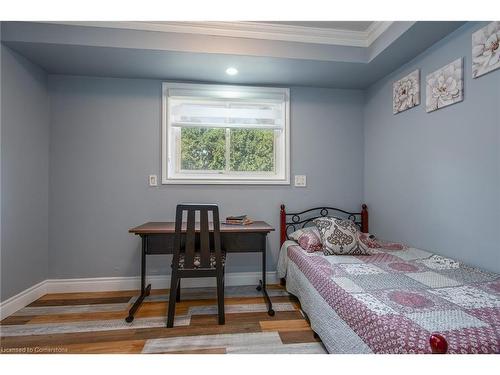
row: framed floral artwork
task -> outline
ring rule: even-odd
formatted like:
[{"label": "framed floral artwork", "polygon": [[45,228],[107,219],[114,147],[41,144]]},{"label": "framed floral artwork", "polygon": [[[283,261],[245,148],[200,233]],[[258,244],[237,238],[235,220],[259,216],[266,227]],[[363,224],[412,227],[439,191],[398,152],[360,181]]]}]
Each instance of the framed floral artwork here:
[{"label": "framed floral artwork", "polygon": [[393,114],[399,113],[416,106],[420,104],[420,71],[417,69],[404,77],[398,80],[393,83]]},{"label": "framed floral artwork", "polygon": [[495,21],[482,28],[472,34],[472,77],[476,78],[494,70],[500,68],[500,21]]},{"label": "framed floral artwork", "polygon": [[436,110],[463,101],[463,58],[460,58],[426,76],[426,111],[431,112]]}]

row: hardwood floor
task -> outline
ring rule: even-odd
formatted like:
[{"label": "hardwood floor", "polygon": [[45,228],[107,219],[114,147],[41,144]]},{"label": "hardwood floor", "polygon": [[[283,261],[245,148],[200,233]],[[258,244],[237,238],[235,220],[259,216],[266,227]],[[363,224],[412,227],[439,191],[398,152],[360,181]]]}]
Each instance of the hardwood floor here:
[{"label": "hardwood floor", "polygon": [[129,324],[124,321],[129,307],[137,297],[137,291],[48,294],[0,322],[0,353],[127,353],[215,354],[236,353],[326,353],[319,339],[315,338],[309,325],[300,311],[298,301],[278,285],[269,285],[268,289],[276,313],[274,317],[268,316],[263,296],[252,287],[225,287],[226,325],[218,325],[215,288],[182,289],[181,302],[176,304],[176,316],[173,328],[166,328],[168,290],[153,290],[136,314],[135,320]]}]

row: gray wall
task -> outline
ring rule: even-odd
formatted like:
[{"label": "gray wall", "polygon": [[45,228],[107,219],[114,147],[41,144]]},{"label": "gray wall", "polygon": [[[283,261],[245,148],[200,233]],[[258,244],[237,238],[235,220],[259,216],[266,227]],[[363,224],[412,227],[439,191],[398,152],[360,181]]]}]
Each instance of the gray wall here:
[{"label": "gray wall", "polygon": [[[108,276],[133,276],[138,274],[139,239],[127,233],[128,228],[149,220],[172,220],[176,203],[183,201],[207,201],[219,203],[223,215],[244,213],[269,222],[277,228],[279,204],[284,201],[292,211],[323,204],[334,205],[356,211],[364,197],[370,207],[371,231],[384,238],[399,240],[500,272],[498,233],[500,229],[500,69],[476,80],[471,79],[470,33],[483,24],[470,23],[366,91],[304,88],[293,88],[291,92],[292,174],[307,174],[308,187],[278,186],[147,186],[147,174],[160,174],[160,121],[161,85],[159,81],[49,75],[18,55],[2,45],[1,148],[1,219],[1,301],[44,279]],[[392,81],[417,68],[421,68],[422,77],[460,56],[465,56],[465,101],[430,114],[425,113],[424,105],[394,116],[391,111]],[[261,264],[255,255],[230,255],[227,272],[258,271]],[[278,251],[278,232],[269,237],[268,270],[274,270]],[[168,274],[168,258],[159,256],[150,262],[150,273]]]},{"label": "gray wall", "polygon": [[[307,174],[308,188],[297,188],[290,186],[162,186],[157,188],[147,187],[147,175],[160,173],[161,81],[61,76],[49,76],[51,123],[50,182],[50,243],[49,274],[51,278],[62,278],[139,275],[139,239],[127,233],[127,229],[149,220],[173,220],[175,205],[180,202],[214,202],[220,205],[222,215],[245,213],[256,219],[263,219],[278,228],[279,204],[284,201],[292,209],[304,209],[315,205],[330,204],[357,211],[362,198],[363,158],[363,95],[361,91],[302,88],[292,88],[291,93],[291,174]],[[260,261],[256,255],[230,255],[226,272],[255,271],[260,270]],[[279,237],[277,232],[269,237],[268,270],[274,270],[278,253]],[[150,261],[150,273],[165,274],[170,271],[167,257],[159,256]]]},{"label": "gray wall", "polygon": [[8,48],[1,46],[1,83],[2,87],[1,106],[1,137],[2,141],[1,156],[1,218],[2,222],[1,245],[1,297],[2,301],[47,278],[48,274],[48,205],[49,153],[49,122],[47,80],[45,72]]},{"label": "gray wall", "polygon": [[[489,270],[500,272],[500,246],[498,240],[500,223],[500,69],[477,79],[471,79],[471,34],[485,23],[468,23],[409,63],[367,90],[364,114],[365,132],[365,151],[364,196],[371,209],[371,230],[383,238],[405,241],[414,246],[431,250]],[[425,82],[426,75],[464,55],[465,98],[462,102],[429,114],[425,112],[425,84],[422,88],[421,105],[397,115],[392,114],[392,82],[417,68],[421,68],[421,83]]]}]

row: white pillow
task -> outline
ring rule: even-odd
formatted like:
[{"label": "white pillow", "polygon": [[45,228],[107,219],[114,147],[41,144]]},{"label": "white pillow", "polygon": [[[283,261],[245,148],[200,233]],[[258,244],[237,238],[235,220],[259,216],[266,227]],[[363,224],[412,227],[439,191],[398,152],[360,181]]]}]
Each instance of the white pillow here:
[{"label": "white pillow", "polygon": [[359,241],[359,229],[353,221],[330,217],[316,218],[314,222],[320,234],[323,245],[323,251],[325,255],[371,255],[370,249]]},{"label": "white pillow", "polygon": [[313,226],[304,228],[295,231],[288,236],[291,239],[297,242],[302,248],[308,252],[313,252],[322,250],[323,246],[321,240],[321,236],[316,226]]}]

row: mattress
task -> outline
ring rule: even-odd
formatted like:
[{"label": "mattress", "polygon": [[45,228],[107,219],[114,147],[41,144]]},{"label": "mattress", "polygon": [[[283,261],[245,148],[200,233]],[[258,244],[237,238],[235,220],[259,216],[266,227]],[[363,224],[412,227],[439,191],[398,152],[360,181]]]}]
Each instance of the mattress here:
[{"label": "mattress", "polygon": [[500,353],[500,275],[471,267],[451,259],[414,248],[397,251],[374,249],[374,254],[369,256],[326,256],[321,252],[307,253],[293,241],[286,241],[281,248],[278,266],[278,277],[286,277],[288,291],[298,297],[304,310],[309,318],[313,330],[318,333],[329,352],[336,353],[431,353],[429,338],[432,333],[438,333],[444,336],[448,343],[448,353]]}]

